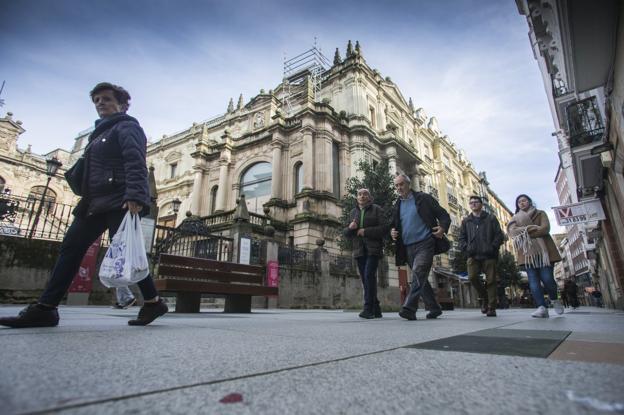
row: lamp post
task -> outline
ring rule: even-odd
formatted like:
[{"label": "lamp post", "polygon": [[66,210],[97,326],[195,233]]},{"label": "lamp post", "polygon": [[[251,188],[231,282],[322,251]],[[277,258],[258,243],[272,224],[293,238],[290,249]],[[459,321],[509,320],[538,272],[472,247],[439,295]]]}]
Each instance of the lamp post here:
[{"label": "lamp post", "polygon": [[46,175],[48,176],[47,181],[42,194],[40,204],[35,215],[32,226],[28,235],[28,239],[32,239],[34,233],[37,227],[43,206],[45,202],[45,197],[51,180],[58,170],[63,164],[55,157],[46,160]]},{"label": "lamp post", "polygon": [[174,213],[177,215],[178,212],[182,202],[177,197],[171,202],[172,204],[172,208]]}]

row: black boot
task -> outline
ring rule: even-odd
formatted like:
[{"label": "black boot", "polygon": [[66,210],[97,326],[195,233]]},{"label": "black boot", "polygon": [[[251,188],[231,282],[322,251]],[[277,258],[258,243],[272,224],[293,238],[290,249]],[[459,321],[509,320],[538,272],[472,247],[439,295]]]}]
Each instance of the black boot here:
[{"label": "black boot", "polygon": [[375,317],[374,313],[367,309],[364,309],[360,314],[359,312],[359,317],[365,319],[371,319],[375,318]]},{"label": "black boot", "polygon": [[488,302],[487,298],[480,300],[481,309],[481,313],[483,314],[487,314],[488,310]]},{"label": "black boot", "polygon": [[137,319],[128,321],[128,324],[132,326],[144,326],[149,324],[157,318],[163,315],[168,312],[168,308],[164,302],[160,298],[157,302],[153,303],[144,303],[144,304],[139,311]]},{"label": "black boot", "polygon": [[0,325],[15,328],[44,327],[53,327],[58,325],[59,317],[57,309],[55,308],[44,306],[36,303],[30,305],[19,312],[18,316],[14,317],[8,317],[0,318]]},{"label": "black boot", "polygon": [[379,304],[376,304],[374,307],[374,317],[376,318],[380,318],[384,317],[382,315],[381,309]]}]

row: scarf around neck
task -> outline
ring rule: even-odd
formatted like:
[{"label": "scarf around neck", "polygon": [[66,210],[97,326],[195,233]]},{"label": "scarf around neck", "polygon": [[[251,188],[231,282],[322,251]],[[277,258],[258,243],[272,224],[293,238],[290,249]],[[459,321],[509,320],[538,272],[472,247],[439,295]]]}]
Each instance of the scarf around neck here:
[{"label": "scarf around neck", "polygon": [[528,232],[528,226],[535,225],[532,218],[537,214],[536,208],[532,207],[525,212],[521,210],[514,215],[508,225],[508,233],[511,238],[515,251],[522,254],[525,258],[525,265],[534,268],[539,268],[552,265],[551,264],[546,244],[542,237],[538,237],[532,238]]}]

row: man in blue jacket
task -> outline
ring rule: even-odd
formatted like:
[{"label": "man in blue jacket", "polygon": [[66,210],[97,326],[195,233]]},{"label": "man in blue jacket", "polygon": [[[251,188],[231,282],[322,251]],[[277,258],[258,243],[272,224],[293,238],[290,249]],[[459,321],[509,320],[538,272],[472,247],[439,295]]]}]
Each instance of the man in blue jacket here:
[{"label": "man in blue jacket", "polygon": [[[108,229],[110,239],[116,233],[126,212],[146,214],[149,210],[150,203],[146,157],[146,137],[137,120],[125,114],[129,106],[130,95],[124,88],[108,83],[100,83],[89,93],[99,117],[84,153],[85,166],[81,189],[81,199],[73,212],[75,217],[62,242],[58,258],[46,287],[38,302],[25,308],[15,317],[0,318],[0,325],[16,328],[33,327],[52,327],[58,325],[59,319],[57,307],[68,289],[89,246]],[[145,326],[167,312],[168,308],[159,297],[152,277],[148,276],[137,284],[145,300],[137,318],[129,321],[129,325]]]},{"label": "man in blue jacket", "polygon": [[444,235],[450,226],[451,221],[448,213],[439,204],[437,200],[427,193],[410,190],[410,178],[403,174],[399,174],[394,181],[395,188],[400,196],[395,205],[394,216],[394,226],[391,231],[391,236],[396,242],[396,265],[400,266],[408,263],[412,273],[411,288],[399,314],[403,318],[410,320],[416,320],[416,313],[418,306],[418,301],[421,295],[430,312],[425,316],[429,319],[437,318],[442,312],[428,279],[432,264],[434,255],[444,252],[448,247],[443,249],[438,248],[445,239]]}]

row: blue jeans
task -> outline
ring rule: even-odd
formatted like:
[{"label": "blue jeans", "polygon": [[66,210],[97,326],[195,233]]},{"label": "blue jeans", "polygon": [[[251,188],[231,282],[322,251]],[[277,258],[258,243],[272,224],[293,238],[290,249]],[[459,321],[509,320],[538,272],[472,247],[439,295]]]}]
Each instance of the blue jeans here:
[{"label": "blue jeans", "polygon": [[528,277],[531,293],[537,306],[545,306],[544,293],[542,287],[542,283],[551,301],[557,299],[557,285],[554,279],[553,270],[553,266],[545,266],[547,267],[535,268],[531,268],[527,267],[526,270]]},{"label": "blue jeans", "polygon": [[377,297],[377,280],[376,275],[379,261],[379,257],[370,255],[365,255],[357,258],[356,259],[363,286],[364,294],[364,310],[373,313],[377,307],[379,309],[379,301]]},{"label": "blue jeans", "polygon": [[116,293],[117,303],[121,305],[127,304],[134,299],[134,295],[129,287],[117,287],[116,289]]},{"label": "blue jeans", "polygon": [[431,238],[412,244],[406,246],[406,252],[412,275],[411,288],[409,293],[402,307],[411,311],[416,312],[418,307],[418,301],[421,294],[426,307],[431,311],[440,311],[441,307],[436,300],[435,295],[429,282],[428,277],[433,261],[435,242],[432,236]]},{"label": "blue jeans", "polygon": [[[94,241],[108,229],[110,240],[114,236],[126,212],[121,210],[111,211],[84,217],[76,216],[64,237],[57,260],[45,289],[39,300],[39,303],[52,306],[58,305],[67,291],[78,269],[87,250]],[[145,300],[154,299],[158,294],[152,278],[149,274],[148,276],[137,284]]]}]

